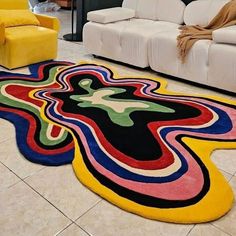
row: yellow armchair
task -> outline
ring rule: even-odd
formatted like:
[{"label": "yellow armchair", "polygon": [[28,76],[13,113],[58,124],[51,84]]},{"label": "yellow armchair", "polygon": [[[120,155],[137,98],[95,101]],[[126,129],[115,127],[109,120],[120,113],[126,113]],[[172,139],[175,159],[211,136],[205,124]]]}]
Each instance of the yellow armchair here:
[{"label": "yellow armchair", "polygon": [[0,24],[0,45],[4,43],[5,41],[5,28],[4,24]]},{"label": "yellow armchair", "polygon": [[60,28],[60,24],[58,19],[55,17],[48,16],[44,15],[34,14],[37,18],[39,21],[41,26],[44,27],[54,30],[58,32],[59,32]]},{"label": "yellow armchair", "polygon": [[[11,27],[5,27],[4,22],[0,24],[0,65],[10,69],[16,68],[39,62],[54,59],[57,57],[57,42],[58,32],[60,27],[59,20],[55,17],[50,17],[48,16],[35,14],[36,18],[38,19],[39,25],[30,25],[32,24],[19,25]],[[8,11],[19,9],[19,10],[28,9],[28,0],[0,0],[0,10],[10,10]]]}]

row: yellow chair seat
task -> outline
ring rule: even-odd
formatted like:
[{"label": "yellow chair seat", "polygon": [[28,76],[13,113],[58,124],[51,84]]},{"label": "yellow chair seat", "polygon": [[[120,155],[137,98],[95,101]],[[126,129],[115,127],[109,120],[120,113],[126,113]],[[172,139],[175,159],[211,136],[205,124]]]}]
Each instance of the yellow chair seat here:
[{"label": "yellow chair seat", "polygon": [[0,57],[0,64],[10,69],[27,65],[42,61],[56,58],[57,54],[57,31],[43,27],[35,26],[19,26],[17,27],[10,27],[5,29],[5,44],[0,45],[0,55],[5,55]]}]

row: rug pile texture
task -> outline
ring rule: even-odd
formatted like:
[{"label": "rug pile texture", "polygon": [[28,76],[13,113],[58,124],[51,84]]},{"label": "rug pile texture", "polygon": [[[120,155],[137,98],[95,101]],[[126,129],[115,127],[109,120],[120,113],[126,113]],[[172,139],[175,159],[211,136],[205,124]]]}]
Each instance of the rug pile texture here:
[{"label": "rug pile texture", "polygon": [[196,223],[210,221],[218,218],[227,213],[232,206],[234,197],[230,186],[217,168],[209,158],[213,150],[222,148],[229,149],[236,148],[236,101],[229,100],[218,97],[202,96],[195,96],[171,92],[165,89],[167,83],[163,80],[155,78],[127,77],[120,77],[106,66],[86,63],[77,64],[53,61],[30,66],[30,75],[5,72],[0,72],[0,117],[10,121],[14,124],[16,131],[16,138],[18,147],[23,156],[32,162],[54,166],[72,163],[76,175],[80,181],[90,189],[117,206],[133,213],[149,218],[168,222],[185,223]]}]

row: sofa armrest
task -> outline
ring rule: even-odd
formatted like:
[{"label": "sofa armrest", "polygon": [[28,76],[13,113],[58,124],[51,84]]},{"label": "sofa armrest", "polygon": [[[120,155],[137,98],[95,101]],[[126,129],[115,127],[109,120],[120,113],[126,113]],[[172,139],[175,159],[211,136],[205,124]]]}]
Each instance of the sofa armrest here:
[{"label": "sofa armrest", "polygon": [[43,15],[39,14],[35,14],[35,15],[39,21],[40,22],[40,26],[44,26],[43,27],[55,30],[58,32],[60,28],[60,23],[58,19],[59,18]]},{"label": "sofa armrest", "polygon": [[5,28],[4,24],[0,24],[0,45],[4,43],[5,41]]},{"label": "sofa armrest", "polygon": [[214,31],[213,31],[212,35],[213,41],[217,43],[221,43],[236,44],[236,25],[228,27],[218,29]]},{"label": "sofa armrest", "polygon": [[126,8],[118,7],[113,7],[115,8],[111,8],[99,10],[88,12],[87,16],[87,20],[90,21],[100,23],[109,23],[124,20],[130,19],[134,17],[135,15],[135,10]]}]

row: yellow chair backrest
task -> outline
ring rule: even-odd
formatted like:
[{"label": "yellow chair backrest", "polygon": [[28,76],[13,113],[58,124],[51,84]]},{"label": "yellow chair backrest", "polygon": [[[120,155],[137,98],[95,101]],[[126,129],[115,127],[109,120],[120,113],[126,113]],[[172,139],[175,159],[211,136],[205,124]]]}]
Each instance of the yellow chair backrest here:
[{"label": "yellow chair backrest", "polygon": [[29,7],[29,5],[28,0],[0,0],[0,9],[28,9]]}]

